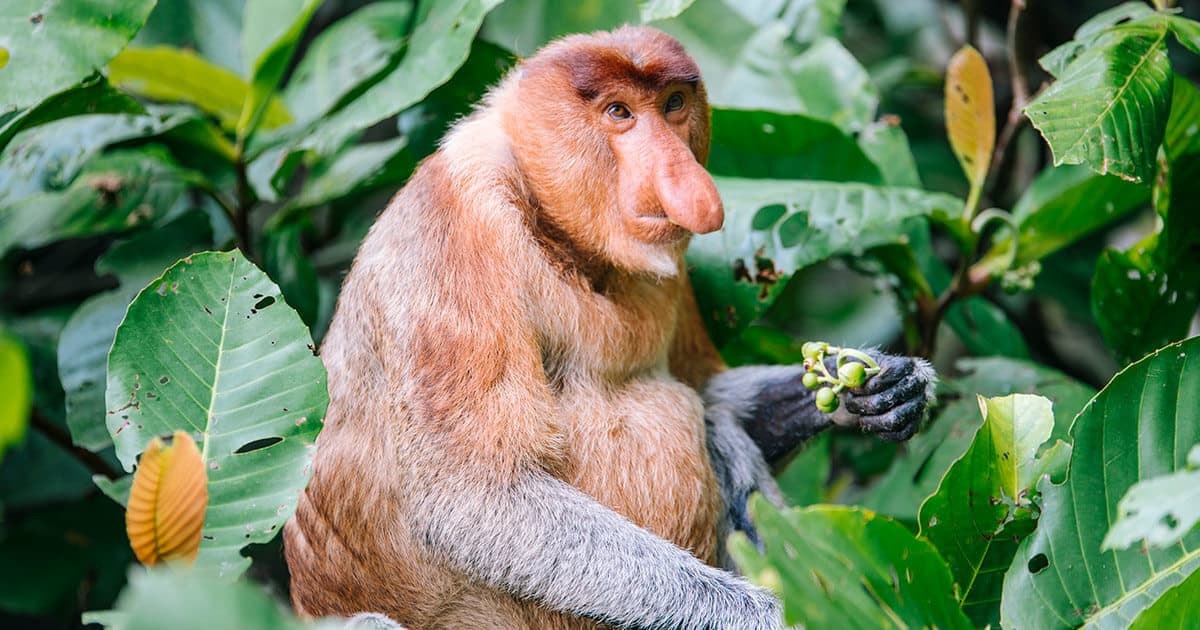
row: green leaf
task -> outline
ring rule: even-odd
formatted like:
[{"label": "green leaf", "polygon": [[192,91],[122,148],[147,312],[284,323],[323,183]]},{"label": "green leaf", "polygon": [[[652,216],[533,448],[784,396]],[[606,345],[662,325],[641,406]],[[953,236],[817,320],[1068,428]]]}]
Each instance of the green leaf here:
[{"label": "green leaf", "polygon": [[672,18],[683,12],[692,5],[695,0],[637,0],[642,22],[648,22]]},{"label": "green leaf", "polygon": [[1187,630],[1195,625],[1195,612],[1194,603],[1200,600],[1200,572],[1193,572],[1187,579],[1166,591],[1136,617],[1128,627],[1128,630]]},{"label": "green leaf", "polygon": [[[551,0],[507,0],[489,14],[480,32],[485,40],[522,56],[529,56],[551,40],[567,34],[612,29],[628,23],[639,23],[642,13],[639,9],[639,3],[632,0],[574,0],[570,2]],[[663,4],[679,2],[679,0],[653,0]]]},{"label": "green leaf", "polygon": [[21,442],[25,436],[33,401],[33,381],[29,357],[24,347],[17,338],[0,329],[0,374],[4,375],[0,383],[0,461],[8,448]]},{"label": "green leaf", "polygon": [[1200,521],[1200,471],[1195,470],[1200,464],[1200,445],[1193,446],[1187,457],[1188,470],[1178,470],[1174,473],[1141,481],[1131,487],[1118,504],[1118,519],[1109,529],[1102,544],[1102,550],[1127,549],[1143,539],[1147,545],[1160,548],[1176,544]]},{"label": "green leaf", "polygon": [[1200,441],[1200,352],[1200,337],[1164,348],[1123,370],[1082,410],[1070,430],[1074,443],[1065,484],[1039,483],[1044,503],[1037,531],[1023,542],[1005,578],[1001,617],[1004,627],[1018,628],[1077,627],[1123,627],[1165,591],[1182,580],[1200,564],[1200,532],[1195,531],[1168,549],[1101,551],[1102,539],[1119,513],[1117,501],[1137,482],[1182,469],[1188,448]]},{"label": "green leaf", "polygon": [[1024,109],[1032,123],[1043,135],[1053,151],[1055,165],[1085,163],[1098,174],[1113,174],[1130,181],[1149,181],[1154,172],[1155,154],[1162,140],[1171,100],[1171,72],[1165,44],[1166,26],[1158,22],[1135,22],[1113,27],[1096,37],[1062,71],[1059,79]]},{"label": "green leaf", "polygon": [[178,167],[161,147],[152,146],[115,151],[92,160],[65,191],[35,194],[0,208],[0,253],[17,246],[31,248],[66,238],[117,232],[150,225],[172,217],[186,208],[189,202],[184,194],[196,175]]},{"label": "green leaf", "polygon": [[34,105],[47,96],[64,91],[91,75],[124,47],[145,22],[156,0],[75,0],[71,2],[47,2],[43,0],[6,0],[5,12],[0,18],[0,51],[6,52],[7,63],[0,67],[0,115]]},{"label": "green leaf", "polygon": [[13,116],[0,126],[0,149],[6,146],[11,139],[22,130],[69,117],[84,114],[119,113],[144,113],[145,109],[133,99],[115,89],[99,75],[82,84],[46,98],[35,106]]},{"label": "green leaf", "polygon": [[195,114],[175,111],[164,115],[98,114],[75,116],[29,129],[18,134],[0,155],[0,210],[34,193],[62,190],[73,182],[85,163],[109,145],[134,139],[156,136],[193,120]]},{"label": "green leaf", "polygon": [[226,578],[237,578],[250,564],[238,551],[247,544],[270,541],[295,509],[298,493],[308,481],[315,444],[328,400],[325,372],[306,328],[267,277],[236,251],[195,254],[174,265],[135,298],[116,334],[108,364],[106,399],[108,426],[119,459],[127,471],[133,469],[137,456],[152,438],[179,429],[193,432],[208,470],[209,502],[196,569]]},{"label": "green leaf", "polygon": [[212,247],[212,232],[207,215],[201,212],[190,212],[160,229],[140,233],[127,240],[116,243],[96,264],[96,275],[115,274],[120,282],[119,288],[92,297],[81,304],[68,321],[59,338],[58,353],[58,372],[66,397],[66,419],[75,445],[97,452],[112,445],[112,441],[106,426],[104,393],[108,353],[117,329],[131,300],[149,282],[160,275],[169,266],[188,254]]},{"label": "green leaf", "polygon": [[1200,301],[1200,217],[1191,210],[1200,191],[1200,154],[1190,154],[1169,165],[1165,160],[1160,163],[1160,173],[1155,182],[1154,205],[1160,220],[1158,231],[1123,252],[1111,249],[1104,252],[1098,261],[1092,283],[1092,311],[1105,340],[1123,361],[1137,359],[1156,348],[1187,336]]},{"label": "green leaf", "polygon": [[998,625],[1000,599],[1003,574],[1011,562],[1019,541],[1033,530],[1036,518],[1030,507],[1029,493],[1042,469],[1037,459],[1039,449],[1049,438],[1055,425],[1050,400],[1036,395],[1015,394],[1004,397],[977,398],[984,420],[967,451],[947,471],[936,491],[920,507],[920,536],[934,544],[945,560],[957,585],[958,599],[975,626]]},{"label": "green leaf", "polygon": [[513,54],[504,49],[477,38],[472,42],[469,55],[465,63],[456,71],[451,79],[434,90],[420,102],[400,113],[397,119],[397,128],[408,140],[407,151],[414,161],[433,153],[443,136],[453,123],[470,113],[475,103],[479,102],[489,88],[498,83],[517,61]]},{"label": "green leaf", "polygon": [[215,580],[200,573],[165,569],[147,570],[136,568],[130,571],[128,586],[117,601],[116,611],[84,614],[84,623],[113,623],[122,630],[151,630],[169,627],[179,630],[203,630],[209,628],[238,628],[242,630],[322,630],[332,630],[333,626],[321,624],[314,627],[303,623],[277,601],[273,600],[266,589],[250,581],[233,581]]},{"label": "green leaf", "polygon": [[415,165],[402,151],[407,144],[404,136],[389,140],[350,146],[306,181],[302,189],[289,204],[296,207],[312,207],[374,186],[399,184],[410,174]]},{"label": "green leaf", "polygon": [[751,23],[760,26],[772,21],[779,20],[786,24],[792,33],[791,38],[800,43],[808,43],[821,36],[836,36],[838,32],[839,22],[845,10],[846,0],[790,0],[783,2],[776,0],[738,0],[726,3]]},{"label": "green leaf", "polygon": [[306,226],[304,222],[298,221],[284,224],[266,232],[262,252],[264,268],[268,275],[279,285],[288,304],[293,306],[306,325],[311,327],[316,321],[319,303],[318,280],[316,271],[303,246],[303,237]]},{"label": "green leaf", "polygon": [[715,106],[747,110],[767,110],[781,113],[802,114],[832,122],[845,131],[857,132],[873,122],[879,97],[865,69],[834,37],[818,36],[807,47],[792,39],[793,25],[775,18],[756,26],[736,9],[718,0],[697,0],[693,7],[675,19],[654,24],[678,39],[695,58],[701,69],[711,104]]},{"label": "green leaf", "polygon": [[260,125],[274,93],[287,70],[293,54],[310,19],[322,0],[247,0],[243,19],[242,48],[244,59],[248,64],[247,74],[250,78],[250,88],[236,127],[238,138],[243,140],[253,135]]},{"label": "green leaf", "polygon": [[[164,46],[153,48],[128,48],[111,60],[108,66],[108,78],[113,84],[130,93],[156,101],[189,103],[216,117],[227,131],[234,131],[250,87],[233,72],[212,64],[191,51]],[[288,111],[278,99],[270,99],[261,124],[267,129],[290,123]]]},{"label": "green leaf", "polygon": [[418,6],[407,52],[394,69],[347,105],[311,127],[300,143],[302,147],[315,149],[318,153],[329,154],[342,145],[347,137],[403,110],[420,101],[434,89],[448,80],[467,58],[471,43],[484,17],[501,0],[422,0]]},{"label": "green leaf", "polygon": [[1013,218],[1019,227],[1016,257],[1013,265],[1018,267],[1043,258],[1148,202],[1150,197],[1150,188],[1145,185],[1128,182],[1114,176],[1097,176],[1084,166],[1063,166],[1044,170],[1035,179],[1018,201],[1013,210]]},{"label": "green leaf", "polygon": [[751,516],[766,547],[761,555],[741,532],[730,539],[730,551],[745,576],[776,591],[783,601],[785,622],[814,628],[871,629],[894,627],[934,627],[946,630],[971,627],[952,596],[952,583],[946,565],[929,543],[916,539],[902,524],[861,509],[824,505],[778,511],[758,495],[750,499]]},{"label": "green leaf", "polygon": [[806,443],[803,447],[777,476],[778,486],[789,505],[802,506],[826,502],[826,487],[828,483],[831,468],[830,445],[830,434],[824,432]]},{"label": "green leaf", "polygon": [[861,148],[882,173],[883,183],[888,186],[914,188],[923,188],[907,136],[895,118],[885,117],[865,127],[858,137],[858,142]]},{"label": "green leaf", "polygon": [[167,45],[196,51],[200,56],[228,70],[239,74],[243,72],[242,54],[240,40],[245,0],[158,0],[157,5],[144,26],[133,40],[133,45],[143,47]]},{"label": "green leaf", "polygon": [[965,453],[981,422],[976,396],[1004,396],[1012,394],[1040,394],[1052,401],[1055,420],[1050,442],[1069,438],[1068,429],[1075,415],[1095,395],[1095,390],[1057,371],[1028,361],[997,357],[958,360],[955,367],[963,375],[941,382],[938,393],[940,403],[930,424],[906,444],[906,452],[894,460],[890,468],[860,502],[865,507],[905,521],[917,522],[918,509],[924,499],[934,493],[950,465]]},{"label": "green leaf", "polygon": [[832,123],[804,115],[716,108],[712,113],[711,152],[708,167],[713,174],[743,177],[859,182],[877,184],[883,183],[880,171],[852,138]]},{"label": "green leaf", "polygon": [[1021,332],[1002,309],[984,298],[976,297],[951,304],[944,320],[953,330],[963,344],[974,356],[1003,356],[1020,359],[1030,357],[1030,353]]},{"label": "green leaf", "polygon": [[864,185],[804,181],[758,180],[716,177],[726,210],[725,229],[693,238],[687,255],[702,315],[718,347],[760,315],[772,303],[795,270],[836,255],[861,252],[870,247],[899,241],[903,235],[902,225],[910,218],[927,215],[937,208],[958,208],[962,203],[949,196],[915,190]]},{"label": "green leaf", "polygon": [[388,68],[396,56],[404,50],[413,11],[413,2],[402,0],[368,5],[339,20],[319,34],[309,47],[298,64],[283,92],[283,98],[298,123],[307,124],[333,110],[354,91]]}]

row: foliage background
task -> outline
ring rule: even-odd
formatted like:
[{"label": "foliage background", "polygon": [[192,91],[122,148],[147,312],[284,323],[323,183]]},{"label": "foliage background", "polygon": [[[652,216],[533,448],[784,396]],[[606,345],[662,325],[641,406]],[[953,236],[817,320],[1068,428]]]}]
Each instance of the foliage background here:
[{"label": "foliage background", "polygon": [[[1117,516],[1139,513],[1116,503],[1134,484],[1157,482],[1144,492],[1185,502],[1200,387],[1190,341],[1134,363],[1157,349],[1196,335],[1200,253],[1194,192],[1200,99],[1196,87],[1199,2],[1181,2],[1175,14],[1130,2],[1089,27],[1083,23],[1117,2],[887,0],[619,1],[91,0],[74,4],[15,0],[0,8],[0,618],[5,627],[73,627],[85,610],[160,615],[213,608],[181,592],[254,609],[271,603],[176,576],[157,582],[138,573],[118,605],[132,562],[121,504],[135,459],[154,434],[169,435],[182,416],[203,424],[212,499],[199,564],[235,577],[245,569],[238,548],[250,556],[247,578],[285,599],[287,581],[276,530],[295,504],[264,502],[304,481],[305,450],[324,407],[323,372],[307,351],[327,328],[341,278],[374,217],[443,133],[514,62],[557,35],[648,20],[679,38],[700,62],[715,110],[712,161],[730,216],[722,234],[696,239],[688,259],[712,333],[730,363],[798,362],[800,342],[810,339],[929,355],[944,378],[936,420],[902,447],[846,431],[819,438],[779,474],[784,491],[796,505],[832,504],[781,513],[757,504],[766,551],[735,542],[747,574],[784,592],[790,618],[817,627],[898,625],[1060,627],[1169,619],[1197,588],[1194,513],[1150,514],[1100,543]],[[206,318],[165,326],[183,313],[139,299],[174,295],[174,281],[188,297],[248,318],[161,368],[178,385],[190,366],[233,360],[224,332],[270,340],[266,364],[244,364],[258,398],[313,382],[279,412],[242,409],[235,389],[196,377],[213,402],[166,416],[118,414],[137,369],[160,356],[135,332],[156,326],[180,348],[205,337]],[[984,164],[960,165],[946,133],[946,66],[963,43],[975,44],[988,63],[994,96],[967,109],[994,116],[998,137]],[[1096,536],[1072,558],[1045,550],[1081,527]],[[220,511],[238,536],[219,538],[217,511],[247,499],[262,500],[265,512]],[[210,424],[223,403],[243,411],[222,420],[247,432],[230,443]],[[236,248],[244,254],[232,276],[216,256],[175,263],[198,252]],[[223,490],[220,482],[240,466],[256,476],[253,489]],[[1039,576],[1092,585],[1092,593],[1049,592]],[[267,453],[288,461],[290,477],[266,472]],[[798,542],[817,550],[803,563],[783,551]],[[956,83],[978,91],[988,78],[973,71]],[[204,283],[229,274],[228,290]],[[1064,496],[1086,501],[1064,513]],[[1132,570],[1137,556],[1161,560]],[[1050,400],[994,397],[1037,393]],[[976,510],[976,492],[995,513]]]}]

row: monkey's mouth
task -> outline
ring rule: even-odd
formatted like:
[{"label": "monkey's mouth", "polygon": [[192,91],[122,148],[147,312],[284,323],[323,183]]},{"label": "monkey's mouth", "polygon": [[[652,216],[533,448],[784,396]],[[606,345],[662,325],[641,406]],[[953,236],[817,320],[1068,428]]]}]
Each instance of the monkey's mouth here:
[{"label": "monkey's mouth", "polygon": [[692,233],[671,219],[664,213],[639,215],[635,217],[634,224],[636,236],[641,240],[654,244],[671,244],[679,242]]}]

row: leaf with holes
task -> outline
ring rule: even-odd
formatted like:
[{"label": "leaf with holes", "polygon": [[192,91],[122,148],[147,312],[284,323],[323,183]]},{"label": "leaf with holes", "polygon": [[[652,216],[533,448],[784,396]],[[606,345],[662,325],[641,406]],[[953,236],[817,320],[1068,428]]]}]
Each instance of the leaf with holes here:
[{"label": "leaf with holes", "polygon": [[961,208],[961,201],[951,196],[901,188],[885,188],[862,184],[716,177],[725,208],[726,218],[723,230],[693,238],[688,253],[688,261],[701,312],[717,345],[722,345],[761,314],[771,304],[795,271],[805,266],[841,254],[860,253],[869,247],[902,241],[905,221],[940,211]]},{"label": "leaf with holes", "polygon": [[1131,181],[1148,181],[1154,173],[1155,155],[1162,140],[1171,102],[1172,76],[1166,45],[1167,26],[1159,20],[1145,20],[1114,26],[1095,37],[1063,68],[1059,79],[1024,110],[1032,123],[1042,134],[1052,149],[1055,165],[1084,163],[1101,175],[1110,173]]},{"label": "leaf with holes", "polygon": [[900,523],[859,508],[827,505],[778,510],[757,494],[750,500],[751,517],[766,547],[760,552],[741,531],[730,538],[730,551],[745,576],[777,592],[784,605],[785,621],[790,624],[803,623],[806,627],[857,630],[898,627],[954,629],[972,627],[954,600],[949,570],[932,545],[916,537]]},{"label": "leaf with holes", "polygon": [[948,66],[945,87],[945,115],[947,135],[953,150],[969,182],[971,193],[967,205],[974,207],[988,173],[995,141],[995,122],[992,83],[986,62],[977,50],[968,45],[963,47],[952,57]]},{"label": "leaf with holes", "polygon": [[134,475],[126,512],[126,530],[132,547],[139,561],[146,565],[177,561],[194,562],[201,542],[201,529],[208,500],[205,469],[200,452],[192,438],[185,431],[175,431],[171,444],[164,446],[161,438],[154,438],[139,458],[137,471]]},{"label": "leaf with holes", "polygon": [[196,569],[230,578],[240,575],[251,562],[238,552],[246,544],[270,541],[295,509],[298,494],[308,481],[317,437],[328,401],[325,370],[316,355],[309,332],[269,278],[237,251],[194,254],[171,267],[137,296],[118,330],[109,356],[106,396],[108,423],[120,462],[131,471],[138,455],[154,437],[185,429],[200,443],[209,481],[209,499]]},{"label": "leaf with holes", "polygon": [[1109,530],[1103,542],[1103,549],[1126,549],[1141,540],[1154,547],[1163,547],[1175,544],[1200,521],[1200,471],[1194,469],[1200,467],[1200,444],[1192,448],[1187,457],[1188,469],[1139,482],[1130,488],[1118,504],[1118,519]]},{"label": "leaf with holes", "polygon": [[1031,508],[1029,492],[1044,464],[1038,460],[1039,447],[1049,439],[1055,424],[1049,399],[1034,395],[1015,394],[1004,397],[977,398],[984,420],[967,451],[949,468],[935,493],[924,501],[920,509],[920,536],[934,544],[950,568],[962,608],[976,626],[998,625],[1000,596],[1004,570],[1008,567],[1019,542],[1034,529],[1037,516]]},{"label": "leaf with holes", "polygon": [[1200,531],[1192,531],[1167,549],[1101,550],[1102,540],[1119,513],[1118,501],[1135,483],[1184,469],[1188,450],[1200,441],[1200,337],[1165,347],[1121,371],[1080,413],[1071,427],[1073,446],[1067,479],[1061,486],[1041,480],[1042,512],[1036,532],[1023,542],[1005,576],[1001,616],[1005,628],[1123,627],[1164,592],[1200,567]]}]

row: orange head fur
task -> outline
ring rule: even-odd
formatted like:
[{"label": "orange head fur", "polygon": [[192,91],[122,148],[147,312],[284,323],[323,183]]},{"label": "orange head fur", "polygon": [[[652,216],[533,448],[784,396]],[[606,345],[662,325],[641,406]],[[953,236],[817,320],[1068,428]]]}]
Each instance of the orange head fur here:
[{"label": "orange head fur", "polygon": [[615,31],[572,36],[559,40],[521,64],[514,78],[514,101],[504,108],[504,125],[513,141],[513,152],[540,216],[585,257],[607,261],[629,270],[671,276],[678,272],[678,259],[690,233],[706,233],[720,228],[724,213],[715,185],[703,166],[708,157],[710,130],[708,103],[697,65],[674,38],[649,27],[625,27]]}]

